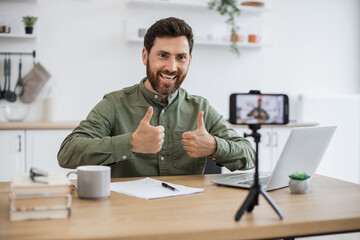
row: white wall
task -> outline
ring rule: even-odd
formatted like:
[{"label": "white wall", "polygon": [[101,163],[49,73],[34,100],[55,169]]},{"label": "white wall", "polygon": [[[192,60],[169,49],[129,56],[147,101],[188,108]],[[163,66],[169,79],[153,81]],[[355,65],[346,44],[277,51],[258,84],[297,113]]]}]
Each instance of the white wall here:
[{"label": "white wall", "polygon": [[[295,97],[299,94],[316,95],[319,91],[323,94],[351,94],[360,92],[359,82],[360,78],[360,0],[272,0],[266,2],[266,6],[272,9],[258,17],[242,15],[239,19],[239,23],[243,23],[242,32],[253,27],[264,33],[263,41],[271,43],[271,47],[259,49],[243,49],[239,59],[224,46],[194,46],[193,59],[188,76],[183,85],[190,93],[202,95],[209,99],[216,109],[227,117],[228,113],[228,96],[234,92],[246,92],[250,89],[259,89],[265,92],[280,92]],[[37,42],[25,42],[0,39],[0,51],[13,47],[23,50],[36,48],[39,60],[53,76],[33,105],[29,120],[37,120],[42,118],[42,102],[51,86],[51,95],[54,99],[54,120],[79,120],[84,119],[93,106],[99,101],[105,93],[138,83],[145,74],[145,69],[141,61],[142,44],[126,42],[125,19],[143,20],[150,24],[161,17],[176,16],[183,18],[192,25],[195,34],[202,34],[206,32],[217,33],[223,29],[225,19],[213,11],[199,8],[179,7],[181,8],[127,6],[126,1],[114,0],[98,0],[86,1],[66,0],[10,1],[0,0],[0,14],[16,19],[24,14],[31,13],[40,17],[36,26],[38,35]],[[24,67],[28,71],[31,67],[30,57]],[[17,30],[23,31],[17,22]],[[15,76],[12,81],[17,81]]]},{"label": "white wall", "polygon": [[321,125],[328,126],[335,125],[337,128],[333,137],[317,171],[319,174],[333,177],[360,184],[360,128],[360,94],[354,95],[338,95],[334,94],[328,96],[324,95],[312,96],[302,95],[303,109],[303,119],[306,121],[310,121],[315,118]]}]

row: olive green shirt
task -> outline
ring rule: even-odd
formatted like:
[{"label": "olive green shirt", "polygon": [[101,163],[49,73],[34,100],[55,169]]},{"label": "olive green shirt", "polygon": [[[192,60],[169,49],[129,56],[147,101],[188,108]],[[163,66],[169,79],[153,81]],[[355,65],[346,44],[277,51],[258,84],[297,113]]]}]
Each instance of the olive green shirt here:
[{"label": "olive green shirt", "polygon": [[[85,120],[80,123],[69,136],[65,138],[58,154],[58,160],[61,167],[72,168],[82,165],[106,165],[111,166],[111,177],[125,177],[171,175],[203,174],[207,157],[233,171],[240,169],[249,169],[254,167],[254,151],[249,141],[239,136],[236,131],[229,127],[224,119],[209,103],[205,98],[191,95],[181,88],[173,94],[168,96],[168,104],[163,106],[160,96],[150,91],[144,86],[144,78],[140,83],[122,90],[106,94],[102,100],[94,107]],[[149,154],[135,153],[131,151],[131,137],[150,106],[153,106],[153,114],[150,122],[152,126],[162,125],[165,129],[164,142],[160,151],[156,154]],[[204,125],[208,132],[215,137],[217,144],[217,150],[213,155],[199,158],[192,158],[188,156],[182,145],[182,133],[189,131],[194,131],[197,126],[197,118],[200,111],[204,111]]]}]

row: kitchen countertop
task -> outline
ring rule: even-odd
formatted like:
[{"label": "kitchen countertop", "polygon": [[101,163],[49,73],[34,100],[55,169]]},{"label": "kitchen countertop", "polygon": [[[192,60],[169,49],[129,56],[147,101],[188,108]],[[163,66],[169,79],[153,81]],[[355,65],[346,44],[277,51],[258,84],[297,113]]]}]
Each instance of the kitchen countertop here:
[{"label": "kitchen countertop", "polygon": [[[74,121],[72,122],[54,122],[34,121],[26,121],[22,122],[0,122],[0,130],[14,130],[47,129],[73,129],[78,126],[79,122]],[[318,125],[318,123],[314,123],[309,122],[305,123],[304,122],[300,123],[292,122],[291,123],[284,125],[262,125],[262,128],[269,128],[273,127],[280,128],[306,127],[309,127]],[[234,125],[230,124],[231,127],[236,128],[246,128],[249,126],[245,125]]]},{"label": "kitchen countertop", "polygon": [[73,129],[78,126],[79,122],[55,122],[35,121],[25,121],[23,122],[0,122],[0,130],[27,130],[34,129],[32,130],[39,129],[50,129],[48,130],[57,129]]}]

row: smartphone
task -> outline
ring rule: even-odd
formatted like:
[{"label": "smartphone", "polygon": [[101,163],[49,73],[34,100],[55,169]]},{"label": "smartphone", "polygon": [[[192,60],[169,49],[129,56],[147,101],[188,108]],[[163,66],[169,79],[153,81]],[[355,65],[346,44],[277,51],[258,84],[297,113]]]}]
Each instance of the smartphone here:
[{"label": "smartphone", "polygon": [[287,95],[283,94],[262,94],[240,93],[235,93],[230,96],[230,112],[229,122],[232,124],[243,125],[266,124],[270,124],[283,125],[289,123],[289,100]]}]

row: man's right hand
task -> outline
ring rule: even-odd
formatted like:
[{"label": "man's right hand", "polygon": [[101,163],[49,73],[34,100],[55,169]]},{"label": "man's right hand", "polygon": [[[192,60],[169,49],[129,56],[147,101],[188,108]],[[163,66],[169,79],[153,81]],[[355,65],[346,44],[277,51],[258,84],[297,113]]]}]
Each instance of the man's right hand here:
[{"label": "man's right hand", "polygon": [[161,149],[164,141],[165,131],[164,126],[157,126],[155,127],[150,125],[150,121],[153,113],[153,108],[150,106],[147,112],[144,117],[140,122],[138,127],[131,137],[131,151],[138,153],[158,153]]}]

